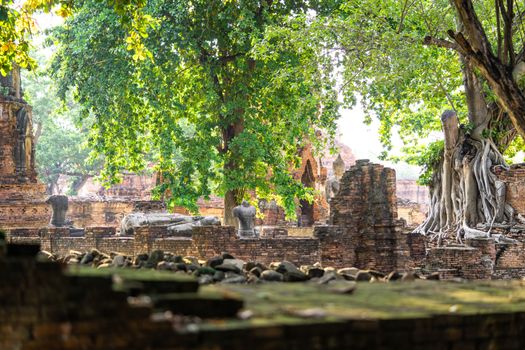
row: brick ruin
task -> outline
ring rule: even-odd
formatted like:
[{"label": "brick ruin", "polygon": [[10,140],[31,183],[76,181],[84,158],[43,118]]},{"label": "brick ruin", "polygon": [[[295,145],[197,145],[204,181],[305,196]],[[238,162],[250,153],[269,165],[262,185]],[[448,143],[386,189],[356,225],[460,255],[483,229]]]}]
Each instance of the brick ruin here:
[{"label": "brick ruin", "polygon": [[[334,177],[333,163],[337,157],[326,151],[319,160],[315,158],[311,145],[299,149],[300,166],[292,172],[294,178],[313,188],[316,193],[315,199],[312,204],[303,201],[297,209],[297,221],[290,221],[286,219],[284,210],[273,201],[259,201],[259,210],[261,214],[256,222],[256,226],[285,226],[292,235],[313,235],[313,225],[326,222],[329,216],[329,205],[327,199],[326,187]],[[134,205],[125,205],[131,201],[146,201],[151,200],[151,191],[159,182],[158,174],[144,174],[124,173],[122,182],[107,189],[95,183],[94,178],[88,178],[79,188],[76,196],[70,197],[71,213],[71,219],[80,227],[90,223],[83,218],[90,217],[96,221],[91,223],[93,226],[108,225],[118,226],[118,219],[131,212]],[[408,226],[415,227],[424,220],[428,201],[428,189],[417,185],[415,180],[397,180],[398,215],[405,220]],[[201,215],[223,217],[224,203],[221,197],[211,196],[209,200],[199,199],[197,203]],[[343,159],[345,168],[355,164],[356,160],[350,148],[336,140],[336,144],[340,152],[338,155]],[[184,214],[190,214],[184,207],[174,207],[173,212]],[[68,179],[64,176],[59,182],[59,187],[63,189],[67,186]],[[100,212],[109,212],[107,220],[99,217]],[[93,212],[88,212],[91,207]]]},{"label": "brick ruin", "polygon": [[[427,255],[422,266],[430,271],[439,272],[442,278],[489,279],[520,279],[525,277],[525,224],[514,224],[504,225],[478,225],[478,229],[498,235],[501,234],[515,241],[498,242],[494,237],[486,238],[467,239],[464,245],[450,244],[441,247],[437,247],[432,244],[427,244]],[[506,184],[506,199],[519,215],[525,215],[525,208],[523,200],[525,193],[525,169],[523,164],[511,165],[508,170],[498,168],[493,170],[497,177]]]},{"label": "brick ruin", "polygon": [[414,266],[424,252],[424,245],[402,229],[402,222],[397,219],[395,188],[395,172],[391,169],[365,161],[359,161],[346,172],[341,181],[341,188],[337,196],[331,200],[331,216],[329,224],[318,225],[314,226],[314,235],[301,237],[289,236],[286,227],[265,227],[258,238],[238,238],[234,227],[226,226],[207,226],[194,228],[191,237],[184,236],[178,237],[168,233],[167,227],[144,227],[136,229],[133,236],[117,236],[115,227],[104,225],[86,225],[84,235],[73,235],[71,229],[53,227],[16,229],[10,230],[9,238],[13,242],[29,242],[40,243],[43,249],[63,256],[71,250],[84,251],[93,248],[108,252],[117,251],[129,255],[135,255],[156,250],[170,251],[182,255],[190,255],[205,259],[226,252],[246,261],[259,261],[267,264],[279,260],[288,260],[298,265],[311,265],[320,261],[324,266],[344,267],[353,266],[364,269],[372,268],[387,272],[394,270],[403,270]]},{"label": "brick ruin", "polygon": [[[493,232],[504,233],[517,241],[500,243],[491,238],[467,240],[465,245],[434,246],[423,237],[410,233],[398,216],[395,171],[360,159],[341,178],[339,192],[327,203],[323,191],[329,172],[313,155],[311,148],[307,147],[301,150],[302,164],[294,173],[295,178],[319,191],[314,204],[302,203],[298,213],[303,226],[315,225],[309,230],[289,226],[281,209],[271,202],[263,206],[266,219],[258,223],[264,225],[259,238],[239,239],[233,227],[196,227],[191,237],[178,237],[168,234],[167,227],[146,227],[137,229],[134,236],[120,236],[116,234],[121,220],[125,214],[138,211],[152,212],[165,210],[162,203],[139,197],[125,185],[97,200],[76,198],[70,201],[68,217],[80,231],[69,228],[56,228],[48,225],[51,214],[50,206],[46,201],[45,186],[37,181],[34,163],[34,147],[32,133],[31,107],[20,98],[19,83],[13,82],[8,96],[0,97],[0,228],[8,230],[8,238],[11,242],[36,243],[53,253],[66,254],[71,250],[87,250],[93,248],[108,252],[117,251],[131,255],[147,252],[157,249],[208,258],[226,251],[246,260],[254,260],[266,263],[285,259],[300,265],[320,262],[326,266],[342,267],[353,266],[363,269],[372,268],[385,272],[415,268],[440,273],[443,278],[459,277],[471,279],[488,278],[522,278],[525,274],[525,227],[494,227]],[[521,200],[525,192],[525,167],[518,165],[507,170],[496,169],[497,176],[507,184],[507,198],[519,214],[525,215],[525,208]],[[210,201],[206,214],[217,215],[218,202]],[[141,180],[140,185],[150,186]],[[128,185],[137,183],[131,180]]]},{"label": "brick ruin", "polygon": [[[68,215],[74,222],[75,226],[84,228],[83,234],[73,234],[73,229],[48,227],[50,212],[48,204],[44,202],[43,186],[33,179],[23,182],[12,176],[6,176],[2,187],[0,207],[14,214],[0,216],[8,230],[10,242],[27,243],[39,243],[45,250],[63,255],[72,250],[84,251],[94,248],[107,252],[116,251],[129,255],[135,255],[159,249],[202,258],[210,258],[224,252],[229,252],[239,258],[268,264],[277,260],[288,260],[298,265],[309,265],[319,262],[325,266],[344,267],[353,266],[363,269],[375,269],[385,272],[410,269],[423,269],[429,272],[439,272],[442,278],[460,277],[469,279],[492,278],[520,278],[525,275],[525,243],[516,232],[513,237],[519,240],[515,243],[496,243],[493,238],[468,240],[465,245],[433,246],[424,237],[410,233],[403,221],[398,219],[395,170],[361,159],[342,176],[339,193],[330,200],[330,216],[326,224],[316,224],[313,228],[313,236],[301,231],[299,235],[293,234],[295,228],[287,227],[274,216],[274,226],[264,226],[258,238],[238,239],[234,227],[196,227],[190,237],[184,236],[178,237],[168,233],[167,227],[144,227],[136,230],[134,236],[117,236],[117,228],[124,213],[138,211],[163,211],[162,203],[151,201],[109,199],[101,201],[72,200]],[[498,176],[513,180],[508,188],[510,198],[518,198],[521,168],[514,168]],[[305,161],[298,173],[306,173],[305,169],[313,164]],[[313,167],[314,174],[322,175],[322,169]],[[6,160],[4,151],[3,164],[13,164],[13,160]]]},{"label": "brick ruin", "polygon": [[33,140],[32,120],[31,116],[32,112],[31,107],[21,99],[19,79],[14,79],[18,76],[18,71],[7,80],[10,95],[4,96],[0,95],[0,227],[41,227],[49,222],[50,212],[49,207],[45,202],[45,185],[38,182],[34,164],[35,160],[35,152]]},{"label": "brick ruin", "polygon": [[343,176],[340,189],[336,196],[331,199],[330,224],[342,230],[342,235],[350,240],[350,251],[353,251],[353,261],[352,265],[361,268],[373,268],[383,271],[406,269],[410,266],[410,253],[409,240],[410,234],[403,231],[402,222],[398,220],[397,213],[396,182],[395,171],[378,164],[369,163],[368,160],[358,160],[355,166],[351,167]]},{"label": "brick ruin", "polygon": [[[324,266],[343,267],[353,266],[363,269],[374,269],[384,272],[413,269],[439,273],[442,278],[491,279],[522,278],[525,274],[525,240],[521,239],[523,230],[512,229],[504,232],[518,242],[498,243],[492,238],[468,239],[464,245],[453,244],[441,247],[433,246],[424,237],[412,233],[403,226],[404,222],[397,217],[396,183],[394,170],[361,159],[343,175],[339,192],[330,202],[330,218],[328,223],[314,226],[314,236],[295,237],[288,234],[288,229],[282,226],[264,227],[259,238],[238,238],[234,228],[229,226],[207,226],[194,228],[192,235],[178,237],[168,233],[167,227],[143,227],[135,230],[134,236],[118,236],[116,226],[103,223],[91,224],[97,220],[89,216],[84,216],[84,233],[76,236],[70,228],[38,227],[20,227],[9,230],[9,241],[16,243],[39,243],[44,250],[66,256],[70,250],[86,251],[93,248],[106,252],[117,251],[127,255],[134,255],[160,250],[207,259],[226,251],[245,261],[257,261],[267,264],[280,260],[288,260],[298,265],[309,265],[319,262]],[[134,205],[148,206],[151,211],[160,210],[151,202],[145,201]],[[72,214],[79,219],[78,207],[73,206]],[[134,210],[130,203],[125,204],[128,210]],[[85,211],[93,213],[93,208]]]},{"label": "brick ruin", "polygon": [[[47,197],[45,185],[38,181],[35,169],[35,150],[32,120],[32,109],[22,98],[19,70],[15,69],[6,77],[0,77],[0,84],[7,92],[3,96],[0,91],[0,229],[7,229],[13,231],[34,231],[48,226],[51,215],[51,207],[46,201]],[[112,228],[116,228],[124,215],[136,211],[158,211],[164,209],[163,204],[155,201],[151,201],[149,197],[145,200],[135,191],[128,191],[137,187],[132,177],[131,187],[128,182],[108,192],[108,198],[73,198],[69,204],[68,218],[78,227],[101,226]],[[147,178],[144,187],[150,186]]]}]

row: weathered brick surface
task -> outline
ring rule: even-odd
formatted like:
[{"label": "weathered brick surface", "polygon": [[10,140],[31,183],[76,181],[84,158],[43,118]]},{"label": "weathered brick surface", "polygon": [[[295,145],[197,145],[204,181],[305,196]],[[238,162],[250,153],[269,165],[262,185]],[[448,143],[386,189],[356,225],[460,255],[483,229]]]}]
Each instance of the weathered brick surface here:
[{"label": "weathered brick surface", "polygon": [[314,237],[319,238],[320,250],[320,255],[321,261],[325,266],[346,267],[353,265],[356,253],[353,247],[352,237],[346,234],[345,233],[344,229],[339,226],[327,225],[322,226],[316,226],[314,229]]},{"label": "weathered brick surface", "polygon": [[446,278],[455,277],[460,277],[468,279],[490,279],[492,274],[493,268],[491,260],[486,260],[482,259],[483,255],[481,250],[477,248],[465,246],[449,246],[445,247],[436,247],[429,250],[427,255],[426,268],[431,271],[444,271],[442,277]]},{"label": "weathered brick surface", "polygon": [[28,120],[25,143],[26,149],[26,171],[25,175],[28,183],[37,183],[35,167],[34,148],[32,126],[32,110],[30,106],[19,101],[7,101],[0,97],[0,183],[7,184],[20,184],[20,179],[16,172],[15,153],[15,146],[17,143],[18,137],[16,117],[16,112],[23,107],[27,110]]},{"label": "weathered brick surface", "polygon": [[165,209],[163,203],[159,201],[127,200],[123,199],[99,200],[88,200],[80,198],[73,198],[69,203],[67,218],[73,222],[74,226],[78,227],[95,226],[102,226],[119,227],[122,219],[125,215],[135,212],[153,212],[151,211],[161,212]]},{"label": "weathered brick surface", "polygon": [[62,274],[60,264],[36,263],[29,259],[12,259],[0,260],[0,319],[0,350],[32,349],[63,350],[89,349],[96,350],[110,349],[123,350],[154,349],[158,350],[199,349],[234,349],[353,349],[357,350],[384,349],[398,350],[407,349],[497,349],[520,350],[525,348],[525,313],[521,311],[501,313],[457,314],[440,314],[417,318],[312,320],[287,324],[271,323],[263,326],[247,323],[233,327],[201,327],[192,332],[180,331],[170,322],[165,320],[155,321],[151,316],[153,311],[150,306],[137,307],[129,306],[126,293],[113,291],[110,277],[69,277]]},{"label": "weathered brick surface", "polygon": [[[204,259],[228,252],[241,259],[269,263],[275,261],[288,260],[299,265],[320,262],[325,266],[371,268],[386,272],[394,270],[404,270],[415,265],[414,258],[420,258],[424,251],[424,243],[420,236],[402,232],[397,216],[395,192],[395,172],[378,164],[360,161],[345,173],[341,182],[341,190],[331,203],[332,225],[315,226],[313,237],[287,236],[285,228],[265,228],[259,238],[247,239],[239,239],[233,227],[222,226],[196,227],[193,231],[192,237],[176,237],[168,233],[167,227],[145,227],[137,229],[133,238],[116,237],[112,231],[100,226],[97,232],[88,229],[83,237],[71,237],[68,230],[46,229],[41,230],[40,234],[42,245],[52,252],[62,254],[72,250],[87,250],[94,248],[104,251],[118,251],[130,254],[149,252],[158,249],[182,255],[193,255]],[[11,240],[28,240],[20,235],[12,235]],[[107,207],[101,205],[99,218]],[[109,226],[104,221],[101,226]],[[88,215],[86,221],[92,221]],[[87,212],[95,212],[92,208]]]},{"label": "weathered brick surface", "polygon": [[[40,228],[48,225],[52,214],[51,206],[46,201],[45,186],[40,184],[0,185],[0,228],[8,229],[15,228]],[[161,202],[155,201],[129,200],[91,200],[72,198],[69,202],[68,211],[66,217],[76,227],[101,226],[117,228],[125,215],[135,212],[163,211],[164,207]],[[2,200],[2,194],[6,195],[6,187],[12,193],[9,200]]]},{"label": "weathered brick surface", "polygon": [[286,227],[272,226],[262,226],[260,229],[260,236],[266,238],[284,238],[288,236],[288,230]]},{"label": "weathered brick surface", "polygon": [[456,277],[460,277],[468,279],[520,279],[525,277],[525,243],[521,241],[513,243],[496,243],[493,238],[477,238],[475,239],[467,239],[464,245],[457,245],[441,247],[434,247],[429,250],[425,260],[427,269],[431,271],[439,271],[442,277],[446,279]]},{"label": "weathered brick surface", "polygon": [[471,247],[480,249],[482,257],[484,255],[485,255],[492,260],[496,260],[496,249],[495,240],[491,238],[478,238],[474,239],[467,239],[466,241],[466,245]]},{"label": "weathered brick surface", "polygon": [[396,226],[394,222],[397,218],[397,210],[395,172],[393,169],[387,168],[379,164],[370,163],[366,160],[358,160],[357,163],[345,172],[341,180],[339,193],[330,201],[330,224],[344,227],[355,232],[367,230],[376,225]]},{"label": "weathered brick surface", "polygon": [[[37,181],[35,166],[34,146],[32,128],[31,107],[21,101],[6,101],[0,95],[0,228],[35,227],[40,227],[48,223],[50,216],[48,206],[44,203],[45,197],[45,186]],[[26,161],[24,173],[17,173],[15,157],[15,150],[19,135],[17,129],[16,115],[17,111],[24,107],[27,111],[28,120],[25,137],[25,153]]]},{"label": "weathered brick surface", "polygon": [[[389,271],[408,268],[414,265],[409,244],[416,240],[400,228],[402,224],[397,218],[397,207],[395,171],[378,164],[371,163],[366,160],[358,160],[343,176],[340,182],[340,189],[337,195],[330,201],[330,224],[341,228],[346,243],[342,249],[353,251],[353,255],[346,252],[347,257],[354,260],[350,264],[360,268],[372,268],[384,271]],[[414,252],[421,249],[417,247]]]}]

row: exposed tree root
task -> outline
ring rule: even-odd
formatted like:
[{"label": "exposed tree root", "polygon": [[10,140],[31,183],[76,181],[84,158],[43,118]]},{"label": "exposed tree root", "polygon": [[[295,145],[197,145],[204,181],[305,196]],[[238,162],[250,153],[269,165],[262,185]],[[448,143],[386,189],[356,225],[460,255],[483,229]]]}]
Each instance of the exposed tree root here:
[{"label": "exposed tree root", "polygon": [[[427,218],[415,231],[430,237],[431,241],[436,241],[440,244],[449,237],[450,233],[455,232],[457,241],[462,243],[465,238],[479,237],[490,237],[493,224],[509,224],[514,222],[514,209],[506,203],[505,192],[505,183],[499,180],[493,171],[497,167],[508,168],[499,150],[489,138],[476,139],[457,126],[458,121],[455,113],[448,111],[443,114],[442,120],[445,137],[445,148],[442,160],[438,165],[434,173],[433,184],[430,189],[431,195],[431,201]],[[473,228],[479,223],[486,223],[490,225],[487,232]]]}]

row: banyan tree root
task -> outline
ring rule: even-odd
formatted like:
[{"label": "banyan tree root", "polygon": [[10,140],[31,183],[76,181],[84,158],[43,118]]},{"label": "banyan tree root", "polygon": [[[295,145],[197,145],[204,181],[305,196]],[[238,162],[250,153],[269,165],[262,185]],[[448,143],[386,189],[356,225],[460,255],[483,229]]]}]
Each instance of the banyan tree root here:
[{"label": "banyan tree root", "polygon": [[[476,139],[472,137],[458,126],[458,120],[455,112],[447,111],[442,116],[442,123],[445,136],[445,146],[442,159],[435,169],[431,189],[431,199],[427,219],[414,231],[430,237],[431,241],[435,240],[440,244],[449,237],[450,233],[455,232],[457,241],[462,242],[464,237],[473,237],[490,236],[492,225],[514,222],[514,209],[506,203],[505,192],[505,183],[499,180],[493,171],[497,167],[509,169],[502,155],[492,141],[484,138]],[[490,224],[488,232],[474,229],[478,223],[486,223]]]}]

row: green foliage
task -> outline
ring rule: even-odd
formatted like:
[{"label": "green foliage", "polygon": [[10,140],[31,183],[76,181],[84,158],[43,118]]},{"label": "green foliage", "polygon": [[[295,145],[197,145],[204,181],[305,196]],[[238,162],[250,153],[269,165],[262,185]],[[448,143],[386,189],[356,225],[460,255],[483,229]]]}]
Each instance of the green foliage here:
[{"label": "green foliage", "polygon": [[[401,159],[420,166],[424,160],[431,161],[427,156],[416,157],[417,153],[424,149],[429,136],[441,131],[440,116],[445,109],[455,109],[462,120],[466,118],[467,108],[462,88],[463,81],[459,59],[455,52],[432,46],[422,45],[425,35],[441,34],[454,27],[454,12],[446,0],[433,1],[427,0],[415,2],[388,0],[347,0],[342,3],[338,10],[329,16],[320,17],[312,26],[323,39],[327,51],[343,68],[343,80],[341,88],[347,106],[351,107],[359,100],[365,112],[365,120],[380,119],[380,140],[385,149],[381,158],[394,160],[389,154],[392,147],[392,133],[396,130],[405,144],[408,155]],[[426,183],[429,170],[425,170],[422,181]],[[432,164],[423,164],[426,169],[430,169]]]},{"label": "green foliage", "polygon": [[514,162],[514,158],[520,154],[518,153],[522,153],[522,158],[525,151],[525,142],[522,137],[518,136],[510,143],[504,154],[505,159],[508,164],[513,164]]},{"label": "green foliage", "polygon": [[422,145],[416,148],[410,148],[405,150],[406,154],[406,160],[411,164],[419,165],[422,169],[420,176],[417,183],[422,186],[428,186],[432,185],[432,181],[433,173],[442,159],[444,151],[444,140],[439,140],[423,146]]},{"label": "green foliage", "polygon": [[[0,75],[4,76],[11,71],[14,63],[23,68],[32,69],[36,67],[36,62],[29,54],[31,50],[30,37],[38,32],[38,27],[33,18],[35,14],[52,12],[59,16],[66,17],[71,15],[75,8],[82,6],[82,0],[24,0],[20,1],[8,0],[1,0],[0,5]],[[145,33],[144,27],[156,24],[151,18],[144,14],[141,10],[144,5],[145,0],[111,0],[112,10],[117,14],[123,26],[127,28],[128,36],[127,41],[130,49],[135,50],[135,59],[143,59],[149,55],[140,39]]]},{"label": "green foliage", "polygon": [[[476,111],[468,111],[464,91],[461,61],[456,51],[431,45],[424,45],[424,38],[428,36],[446,40],[448,29],[456,30],[456,11],[448,0],[399,1],[395,0],[346,0],[332,16],[322,17],[315,26],[326,34],[327,46],[333,47],[332,53],[344,67],[342,91],[349,106],[360,100],[368,120],[374,117],[380,120],[380,139],[385,148],[383,159],[394,159],[388,154],[391,149],[392,132],[398,132],[405,145],[406,157],[401,158],[412,164],[423,166],[421,182],[426,184],[430,181],[432,165],[440,151],[437,145],[425,146],[441,129],[440,116],[445,109],[452,109],[456,111],[462,124],[467,124],[468,114]],[[494,1],[475,1],[477,14],[488,32],[489,39],[495,43],[497,37]],[[494,94],[485,85],[487,101],[495,100]],[[516,47],[521,47],[522,43],[515,34]]]},{"label": "green foliage", "polygon": [[157,193],[171,193],[170,205],[182,205],[194,210],[197,198],[234,191],[243,197],[253,190],[262,197],[275,197],[290,217],[295,215],[296,199],[311,197],[311,193],[289,175],[291,168],[298,165],[297,150],[308,142],[320,143],[316,131],[321,128],[328,137],[334,136],[338,107],[331,57],[317,54],[321,49],[315,37],[300,36],[308,28],[313,10],[326,11],[328,4],[315,8],[305,1],[285,2],[223,1],[179,1],[149,0],[141,11],[153,24],[142,28],[141,43],[148,54],[139,58],[129,45],[128,32],[112,9],[97,1],[87,0],[54,36],[58,50],[53,65],[54,77],[59,81],[62,97],[71,87],[82,108],[81,115],[94,117],[89,140],[96,153],[105,155],[105,166],[101,174],[110,182],[116,181],[117,174],[124,169],[136,171],[146,167],[144,153],[151,153],[164,181]]},{"label": "green foliage", "polygon": [[[79,106],[74,103],[69,95],[63,103],[56,96],[56,86],[43,69],[24,75],[24,97],[33,107],[33,118],[36,146],[36,165],[40,180],[45,183],[50,191],[54,189],[61,174],[71,176],[74,182],[91,175],[95,174],[100,167],[100,161],[88,162],[89,152],[87,145],[87,129],[78,126],[79,116]],[[41,56],[39,60],[40,67],[45,67],[45,57]],[[69,194],[75,194],[74,185],[69,190]]]},{"label": "green foliage", "polygon": [[0,75],[5,76],[10,72],[14,63],[25,68],[30,68],[34,65],[34,61],[28,56],[29,48],[29,43],[27,40],[27,36],[31,28],[31,19],[24,12],[19,9],[15,9],[13,0],[3,0],[0,4]]}]

